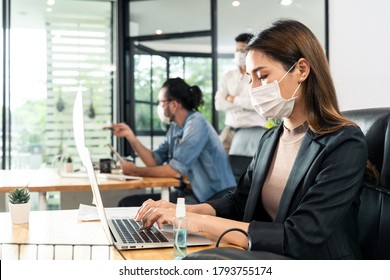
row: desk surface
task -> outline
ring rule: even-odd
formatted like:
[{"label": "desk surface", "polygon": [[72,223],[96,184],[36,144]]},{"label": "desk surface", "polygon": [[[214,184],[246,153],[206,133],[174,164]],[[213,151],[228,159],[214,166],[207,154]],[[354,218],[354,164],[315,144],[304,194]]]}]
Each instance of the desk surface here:
[{"label": "desk surface", "polygon": [[[45,246],[54,244],[61,245],[71,244],[76,245],[97,245],[94,247],[106,245],[106,252],[109,247],[109,243],[101,225],[99,222],[78,222],[78,210],[60,210],[56,211],[32,211],[30,214],[30,220],[29,224],[15,225],[11,223],[10,212],[0,213],[0,226],[1,230],[0,239],[3,254],[0,258],[6,259],[9,256],[16,256],[20,253],[19,259],[30,258],[25,254],[29,253],[22,250],[16,246],[13,248],[8,248],[8,253],[5,249],[10,243],[15,244],[41,244]],[[163,248],[161,249],[147,249],[122,251],[123,256],[127,259],[140,260],[173,260],[173,248]],[[55,253],[58,257],[53,259],[69,259],[74,253],[67,254],[62,252],[61,258],[61,250],[65,251],[68,250],[67,246],[57,246]],[[198,251],[213,247],[211,246],[200,246],[196,247],[187,247],[187,253]],[[106,259],[122,259],[119,253],[110,247],[111,252]],[[37,253],[31,253],[33,259],[39,258]],[[83,256],[79,259],[91,259],[91,253],[87,257]],[[49,253],[46,259],[52,257],[54,253]]]},{"label": "desk surface", "polygon": [[[70,191],[90,191],[90,184],[88,178],[66,178],[60,177],[55,169],[40,169],[36,170],[26,169],[22,169],[18,170],[0,170],[0,192],[8,192],[18,187],[24,187],[28,185],[30,192]],[[136,189],[154,187],[164,187],[179,186],[180,184],[179,179],[171,178],[146,177],[141,180],[118,180],[98,179],[99,185],[101,190],[113,190]]]}]

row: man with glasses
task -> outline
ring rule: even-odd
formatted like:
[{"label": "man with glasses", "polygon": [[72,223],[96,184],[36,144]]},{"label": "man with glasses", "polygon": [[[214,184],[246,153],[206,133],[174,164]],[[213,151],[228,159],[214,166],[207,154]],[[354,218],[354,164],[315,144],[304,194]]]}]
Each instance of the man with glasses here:
[{"label": "man with glasses", "polygon": [[[163,85],[158,96],[157,112],[161,121],[170,124],[165,138],[158,148],[152,151],[144,146],[136,137],[131,129],[125,123],[113,124],[113,134],[118,137],[125,137],[139,156],[146,166],[142,168],[130,162],[121,163],[124,174],[149,177],[173,177],[182,179],[188,178],[191,188],[186,187],[185,184],[175,192],[171,194],[170,200],[176,202],[176,197],[185,197],[187,204],[196,204],[214,198],[222,196],[235,187],[235,180],[226,154],[215,130],[198,110],[203,103],[203,97],[202,92],[198,86],[189,86],[182,78],[167,79]],[[159,196],[145,195],[128,197],[120,201],[119,206],[138,206],[148,198],[157,198]]]}]

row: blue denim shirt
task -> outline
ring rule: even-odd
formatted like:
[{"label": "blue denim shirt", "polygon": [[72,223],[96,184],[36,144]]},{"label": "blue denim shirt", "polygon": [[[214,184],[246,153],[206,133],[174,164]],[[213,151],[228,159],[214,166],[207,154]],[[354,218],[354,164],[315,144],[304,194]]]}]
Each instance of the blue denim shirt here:
[{"label": "blue denim shirt", "polygon": [[163,142],[153,153],[155,160],[159,166],[166,162],[183,176],[187,176],[190,182],[193,192],[199,201],[203,202],[215,194],[227,188],[234,187],[236,183],[226,154],[215,130],[199,112],[189,112],[182,128],[175,123],[172,122]]}]

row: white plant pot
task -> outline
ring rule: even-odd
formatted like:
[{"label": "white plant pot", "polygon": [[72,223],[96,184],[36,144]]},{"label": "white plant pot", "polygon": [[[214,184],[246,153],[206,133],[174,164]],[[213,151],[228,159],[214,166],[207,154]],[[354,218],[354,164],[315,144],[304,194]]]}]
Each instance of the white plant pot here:
[{"label": "white plant pot", "polygon": [[19,204],[15,204],[9,203],[9,209],[11,216],[11,220],[13,224],[21,224],[28,223],[29,221],[30,208],[31,206],[30,201],[27,203]]},{"label": "white plant pot", "polygon": [[66,163],[65,166],[65,172],[68,173],[72,173],[74,171],[73,168],[73,163]]}]

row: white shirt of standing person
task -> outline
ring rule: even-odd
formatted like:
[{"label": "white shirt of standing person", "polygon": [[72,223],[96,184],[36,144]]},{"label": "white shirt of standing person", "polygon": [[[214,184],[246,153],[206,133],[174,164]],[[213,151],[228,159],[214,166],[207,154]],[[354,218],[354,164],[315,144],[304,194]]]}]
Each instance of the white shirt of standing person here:
[{"label": "white shirt of standing person", "polygon": [[[249,90],[250,89],[249,78],[246,74],[242,74],[239,67],[235,68],[225,73],[219,84],[219,86],[215,98],[215,104],[216,110],[225,112],[225,125],[231,127],[235,128],[259,126],[265,126],[265,119],[261,118],[255,111],[252,105]],[[227,96],[234,96],[234,101],[232,102],[227,100]]]}]

